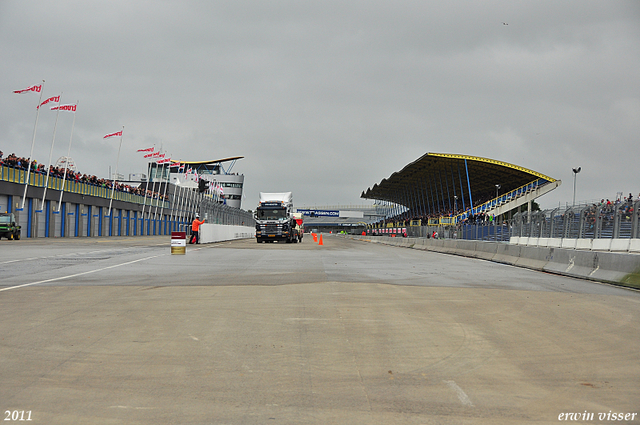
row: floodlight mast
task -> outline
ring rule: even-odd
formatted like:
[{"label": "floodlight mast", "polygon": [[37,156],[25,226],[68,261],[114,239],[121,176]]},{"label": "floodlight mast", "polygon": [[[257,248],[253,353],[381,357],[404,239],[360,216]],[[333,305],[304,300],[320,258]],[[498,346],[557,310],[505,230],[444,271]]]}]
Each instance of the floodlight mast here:
[{"label": "floodlight mast", "polygon": [[575,206],[576,189],[576,185],[577,175],[581,170],[581,167],[577,167],[572,169],[574,177],[574,183],[573,198],[573,202],[572,206]]}]

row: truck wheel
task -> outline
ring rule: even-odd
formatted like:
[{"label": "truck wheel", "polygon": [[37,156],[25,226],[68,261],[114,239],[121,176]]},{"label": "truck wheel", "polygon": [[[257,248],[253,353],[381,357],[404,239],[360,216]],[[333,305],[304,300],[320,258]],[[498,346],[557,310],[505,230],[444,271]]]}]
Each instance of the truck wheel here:
[{"label": "truck wheel", "polygon": [[13,234],[9,234],[8,239],[9,240],[13,240]]},{"label": "truck wheel", "polygon": [[20,233],[19,233],[15,235],[15,240],[20,240]]}]

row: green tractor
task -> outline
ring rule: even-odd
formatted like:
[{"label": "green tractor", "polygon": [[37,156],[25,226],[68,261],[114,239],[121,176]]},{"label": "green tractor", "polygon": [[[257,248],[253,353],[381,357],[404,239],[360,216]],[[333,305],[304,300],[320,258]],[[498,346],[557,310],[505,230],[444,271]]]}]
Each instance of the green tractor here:
[{"label": "green tractor", "polygon": [[16,225],[15,215],[12,213],[0,213],[0,238],[5,237],[10,240],[20,240],[20,232],[21,227]]}]

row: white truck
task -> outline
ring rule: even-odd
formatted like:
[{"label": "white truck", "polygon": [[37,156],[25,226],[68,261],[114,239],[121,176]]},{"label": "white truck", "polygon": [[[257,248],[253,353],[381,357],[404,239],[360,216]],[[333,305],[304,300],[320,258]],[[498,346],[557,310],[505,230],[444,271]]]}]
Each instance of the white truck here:
[{"label": "white truck", "polygon": [[302,242],[302,230],[295,219],[293,211],[292,192],[271,193],[260,192],[260,201],[256,210],[256,238],[258,243],[263,242],[284,241],[288,243]]}]

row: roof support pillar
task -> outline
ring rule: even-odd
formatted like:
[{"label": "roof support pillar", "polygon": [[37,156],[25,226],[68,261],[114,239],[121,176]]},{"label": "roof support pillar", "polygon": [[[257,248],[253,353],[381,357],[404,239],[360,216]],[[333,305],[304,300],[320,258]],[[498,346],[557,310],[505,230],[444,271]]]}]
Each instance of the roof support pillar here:
[{"label": "roof support pillar", "polygon": [[424,198],[425,190],[423,184],[423,182],[420,182],[421,186],[419,193],[421,195],[422,199],[422,204],[423,204],[422,208],[421,215],[424,216],[427,214],[427,205],[425,201],[425,196]]},{"label": "roof support pillar", "polygon": [[452,183],[454,198],[454,211],[453,216],[457,215],[456,206],[457,208],[457,203],[455,200],[457,197],[456,189],[455,178],[453,171],[453,167],[451,167]]},{"label": "roof support pillar", "polygon": [[442,208],[440,216],[441,215],[443,215],[446,210],[445,197],[444,192],[444,188],[442,182],[442,177],[440,171],[441,170],[438,170],[438,174],[440,183],[440,187],[442,204]]},{"label": "roof support pillar", "polygon": [[411,220],[415,214],[416,209],[415,196],[412,184],[407,186],[407,191],[411,205],[407,219]]},{"label": "roof support pillar", "polygon": [[[469,193],[469,197],[470,209],[473,210],[473,205],[471,189],[469,177],[468,165],[466,157],[465,159],[465,166],[466,172],[467,182]],[[473,214],[473,211],[470,212]]]},{"label": "roof support pillar", "polygon": [[451,198],[449,190],[447,175],[446,170],[446,165],[445,167],[445,171],[444,175],[445,179],[445,186],[447,190],[447,196],[450,212],[452,209]]},{"label": "roof support pillar", "polygon": [[429,178],[429,185],[432,196],[434,199],[434,213],[438,213],[440,208],[439,205],[439,200],[437,194],[437,190],[435,191],[433,190],[432,183],[433,180],[433,186],[435,186],[435,180],[434,182],[432,177],[430,180]]},{"label": "roof support pillar", "polygon": [[458,164],[458,170],[460,186],[461,191],[461,195],[463,207],[463,211],[466,211],[465,201],[464,200],[464,196],[463,181],[461,177],[461,175],[459,163]]},{"label": "roof support pillar", "polygon": [[416,217],[422,217],[424,214],[424,198],[420,195],[422,195],[419,184],[420,184],[420,180],[417,180],[415,185],[414,187],[415,189],[416,199],[418,202],[418,211],[416,211],[417,215]]}]

